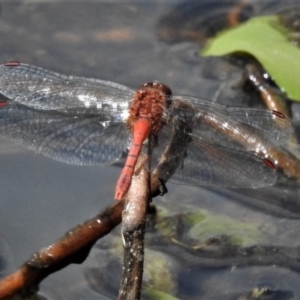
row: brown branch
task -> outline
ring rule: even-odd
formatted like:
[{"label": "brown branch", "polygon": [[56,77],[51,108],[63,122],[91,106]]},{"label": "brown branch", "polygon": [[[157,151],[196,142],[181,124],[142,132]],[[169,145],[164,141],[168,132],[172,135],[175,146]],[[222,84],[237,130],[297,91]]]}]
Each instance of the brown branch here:
[{"label": "brown branch", "polygon": [[229,12],[227,16],[227,21],[229,25],[229,26],[233,27],[238,25],[242,22],[239,20],[239,16],[243,9],[249,5],[250,1],[248,0],[242,0],[236,4]]},{"label": "brown branch", "polygon": [[[123,213],[123,224],[124,258],[122,282],[120,288],[118,300],[135,300],[140,299],[140,295],[142,280],[144,253],[144,238],[146,213],[148,206],[148,201],[150,193],[149,188],[148,156],[144,152],[139,155],[138,163],[135,169],[136,173],[132,180],[130,188],[126,196],[125,207]],[[156,194],[161,186],[161,182],[159,178],[169,179],[180,165],[185,156],[187,146],[190,141],[190,135],[191,129],[190,124],[184,123],[178,119],[173,119],[173,132],[168,145],[162,154],[158,165],[151,176],[151,195]],[[192,108],[190,106],[179,101],[175,106],[188,110]],[[149,144],[149,151],[151,154],[151,147]]]},{"label": "brown branch", "polygon": [[72,229],[62,238],[50,246],[41,250],[35,254],[15,272],[0,281],[0,299],[4,299],[26,289],[28,289],[39,284],[47,276],[63,268],[72,263],[80,263],[85,260],[91,248],[97,240],[111,231],[116,226],[121,223],[121,218],[124,202],[120,201],[95,217]]},{"label": "brown branch", "polygon": [[145,222],[150,192],[149,189],[149,182],[150,178],[149,169],[149,159],[147,154],[141,153],[139,156],[136,168],[137,172],[133,176],[130,188],[125,199],[125,204],[123,212],[122,231],[124,247],[124,256],[122,280],[118,300],[133,300],[140,299],[140,295],[142,282],[144,255],[144,244]]},{"label": "brown branch", "polygon": [[[122,213],[124,205],[124,201],[119,201],[93,218],[72,229],[63,237],[53,244],[41,250],[37,253],[32,255],[32,258],[27,261],[17,270],[0,281],[0,299],[5,299],[18,293],[30,291],[31,287],[37,286],[43,279],[55,272],[73,263],[82,263],[88,255],[91,248],[97,240],[107,234],[122,222]],[[150,187],[154,195],[159,195],[160,182],[157,178]]]}]

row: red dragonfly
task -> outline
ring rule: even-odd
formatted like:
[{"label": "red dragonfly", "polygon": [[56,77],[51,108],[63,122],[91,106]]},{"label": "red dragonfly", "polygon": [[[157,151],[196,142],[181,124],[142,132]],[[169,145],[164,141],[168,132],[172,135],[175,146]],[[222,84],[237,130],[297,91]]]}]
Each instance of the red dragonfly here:
[{"label": "red dragonfly", "polygon": [[[173,96],[168,86],[155,82],[143,85],[135,91],[125,86],[108,81],[64,75],[33,66],[16,62],[10,62],[0,66],[0,93],[7,97],[0,107],[0,132],[23,146],[56,160],[75,165],[100,165],[113,163],[119,160],[127,153],[127,159],[116,188],[115,198],[120,201],[129,187],[135,164],[142,145],[147,138],[154,137],[157,142],[154,153],[154,160],[167,148],[174,131],[182,130],[187,123],[190,130],[183,133],[189,135],[189,142],[185,145],[179,140],[169,161],[176,172],[171,179],[176,182],[193,185],[220,186],[241,188],[246,187],[256,188],[271,185],[276,181],[276,161],[271,161],[268,152],[268,147],[284,143],[292,133],[291,123],[284,115],[276,111],[239,107],[229,107],[192,96]],[[168,180],[170,175],[168,170],[159,173],[161,180]]]}]

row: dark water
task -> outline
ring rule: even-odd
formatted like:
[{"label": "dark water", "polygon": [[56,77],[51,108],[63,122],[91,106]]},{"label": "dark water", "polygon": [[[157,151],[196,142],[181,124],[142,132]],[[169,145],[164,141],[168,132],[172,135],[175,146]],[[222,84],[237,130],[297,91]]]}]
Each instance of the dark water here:
[{"label": "dark water", "polygon": [[[233,105],[247,105],[263,107],[259,100],[231,87],[241,76],[240,67],[223,59],[201,59],[197,54],[203,41],[193,34],[186,35],[187,32],[199,32],[203,26],[205,35],[210,34],[225,24],[224,16],[233,3],[227,2],[212,2],[208,4],[197,1],[184,2],[176,1],[120,1],[112,3],[100,2],[79,3],[63,1],[59,2],[38,2],[30,1],[2,2],[0,20],[0,63],[15,60],[36,65],[62,73],[109,80],[134,88],[145,82],[158,80],[169,85],[175,94],[194,95]],[[262,264],[252,256],[250,262],[239,265],[239,261],[221,257],[208,258],[172,244],[162,247],[154,247],[149,233],[149,249],[165,254],[165,260],[169,260],[174,278],[174,287],[168,289],[181,299],[249,299],[249,293],[256,287],[265,287],[278,292],[275,296],[261,299],[300,299],[299,281],[300,277],[297,262],[297,250],[300,245],[299,190],[295,184],[283,183],[275,187],[252,191],[210,190],[192,187],[168,185],[170,192],[164,197],[155,201],[170,209],[171,216],[200,208],[217,219],[226,218],[224,225],[231,220],[249,224],[265,234],[256,244],[280,249],[285,255],[277,266],[277,261]],[[0,276],[16,268],[36,250],[48,245],[73,226],[91,217],[112,202],[115,183],[119,172],[119,168],[77,167],[62,164],[34,154],[1,138],[0,155]],[[84,264],[71,266],[60,272],[49,277],[41,286],[41,294],[50,299],[106,299],[104,295],[113,295],[118,283],[118,265],[113,254],[108,254],[100,246],[94,248],[90,256]],[[279,11],[284,4],[277,2],[266,1],[262,3],[256,2],[244,10],[241,19],[258,14]],[[295,5],[295,1],[284,1],[287,6]],[[107,254],[112,257],[112,265],[108,264]],[[110,283],[102,286],[97,280]],[[104,273],[98,270],[98,266],[104,269]],[[267,250],[262,249],[264,256]],[[251,243],[242,247],[250,247]]]}]

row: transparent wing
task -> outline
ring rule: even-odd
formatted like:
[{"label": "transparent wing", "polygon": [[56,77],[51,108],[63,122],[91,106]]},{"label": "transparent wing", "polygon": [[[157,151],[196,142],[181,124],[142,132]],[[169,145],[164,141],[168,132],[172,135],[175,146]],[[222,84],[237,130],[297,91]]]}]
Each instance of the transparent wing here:
[{"label": "transparent wing", "polygon": [[[0,108],[0,129],[1,133],[35,151],[57,160],[78,165],[90,165],[110,163],[119,159],[129,146],[130,134],[127,130],[124,122],[128,114],[128,108],[135,92],[125,87],[111,82],[63,75],[32,66],[21,64],[0,65],[0,92],[10,99],[5,106]],[[257,187],[269,185],[275,181],[276,175],[263,161],[261,154],[266,155],[270,144],[282,144],[292,133],[291,123],[282,115],[271,111],[246,108],[228,107],[194,97],[176,96],[170,103],[170,107],[166,109],[164,117],[167,124],[160,134],[157,147],[154,152],[154,160],[160,163],[164,161],[163,167],[159,171],[159,177],[168,180],[176,170],[173,180],[183,183],[201,185],[240,187]],[[158,159],[163,152],[163,160]]]},{"label": "transparent wing", "polygon": [[[284,116],[271,110],[267,110],[243,107],[229,107],[206,100],[194,97],[184,96],[175,97],[170,110],[171,115],[177,115],[185,122],[192,122],[193,131],[193,135],[199,138],[203,137],[206,141],[212,141],[229,148],[246,148],[251,151],[256,150],[262,140],[277,145],[283,144],[293,134],[293,129],[290,121]],[[183,101],[190,105],[185,109],[181,108],[172,110],[172,106],[180,106],[176,104]],[[258,135],[260,139],[255,139]]]},{"label": "transparent wing", "polygon": [[201,141],[192,141],[189,145],[182,163],[171,180],[176,183],[182,183],[201,186],[216,186],[238,188],[257,188],[271,185],[275,183],[276,179],[276,170],[269,167],[265,164],[261,158],[249,152],[245,151],[228,148],[218,145],[210,145]]},{"label": "transparent wing", "polygon": [[202,137],[198,138],[192,137],[190,140],[184,137],[184,133],[177,134],[176,138],[173,142],[174,130],[169,124],[162,129],[159,136],[158,145],[154,152],[153,158],[155,167],[154,173],[160,178],[170,182],[200,186],[213,186],[239,188],[255,188],[272,185],[276,180],[276,170],[272,169],[265,164],[261,158],[250,151],[240,148],[229,148],[212,142]]},{"label": "transparent wing", "polygon": [[127,129],[125,123],[106,119],[108,118],[94,113],[87,114],[87,110],[85,110],[85,115],[68,114],[63,112],[38,110],[14,103],[9,103],[5,106],[0,108],[0,133],[14,141],[38,153],[40,153],[55,160],[76,165],[101,165],[115,162],[123,156],[127,149],[130,138],[130,134]]},{"label": "transparent wing", "polygon": [[111,113],[124,119],[123,113],[127,112],[129,103],[133,96],[134,92],[130,89],[122,85],[107,81],[64,75],[26,64],[9,64],[0,65],[0,93],[14,101],[36,109],[49,110],[67,110],[73,108],[88,108],[92,107],[108,114]]},{"label": "transparent wing", "polygon": [[[280,114],[265,110],[237,107],[228,107],[193,97],[186,97],[180,96],[175,98],[167,112],[171,118],[159,137],[159,146],[163,152],[167,144],[167,152],[160,161],[155,155],[155,160],[161,163],[163,167],[156,168],[157,175],[162,179],[174,181],[178,183],[197,185],[236,187],[250,187],[255,188],[273,184],[276,179],[275,170],[266,165],[263,158],[267,158],[270,147],[284,143],[291,135],[293,131],[290,121]],[[169,170],[175,173],[171,178]],[[182,137],[189,136],[189,141]],[[174,133],[181,130],[181,134]]]}]

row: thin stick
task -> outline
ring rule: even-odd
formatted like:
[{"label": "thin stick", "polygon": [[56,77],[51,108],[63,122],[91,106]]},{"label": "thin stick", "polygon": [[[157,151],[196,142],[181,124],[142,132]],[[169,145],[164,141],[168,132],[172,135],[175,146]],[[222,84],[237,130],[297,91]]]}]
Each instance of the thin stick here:
[{"label": "thin stick", "polygon": [[249,5],[250,1],[248,0],[241,0],[243,1],[239,1],[238,4],[233,7],[229,12],[227,16],[227,20],[230,26],[233,27],[238,25],[242,22],[239,19],[239,15],[246,6]]},{"label": "thin stick", "polygon": [[148,167],[149,155],[142,153],[139,156],[136,168],[137,171],[133,177],[130,188],[125,199],[125,204],[123,212],[122,230],[122,234],[124,246],[124,259],[122,280],[118,300],[136,300],[140,299],[143,270],[144,256],[144,244],[145,222],[149,198],[150,193],[149,186],[150,177]]},{"label": "thin stick", "polygon": [[[0,300],[5,299],[18,293],[28,290],[33,286],[37,286],[43,279],[55,272],[73,263],[82,263],[88,255],[90,249],[98,239],[107,234],[122,222],[122,213],[124,205],[124,201],[119,201],[93,218],[72,229],[63,237],[56,242],[49,246],[32,255],[32,258],[27,261],[17,270],[0,281]],[[150,188],[157,196],[160,184],[157,179]]]},{"label": "thin stick", "polygon": [[84,261],[88,254],[91,248],[98,239],[107,234],[116,226],[121,223],[121,214],[124,206],[124,202],[120,201],[107,209],[95,217],[76,227],[71,230],[62,238],[50,246],[41,250],[35,254],[15,272],[0,281],[0,299],[5,299],[23,290],[39,284],[47,276],[63,268],[72,263],[80,263]]}]

